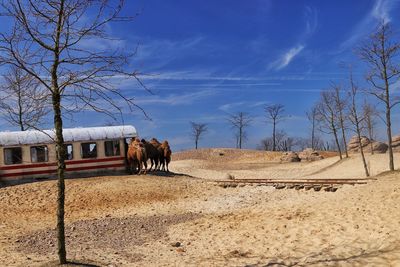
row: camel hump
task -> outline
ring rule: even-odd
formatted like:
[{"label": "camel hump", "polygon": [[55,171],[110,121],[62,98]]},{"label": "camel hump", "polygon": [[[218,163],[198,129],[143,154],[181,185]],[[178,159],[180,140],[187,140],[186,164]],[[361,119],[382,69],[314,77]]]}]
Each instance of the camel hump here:
[{"label": "camel hump", "polygon": [[140,141],[141,140],[137,137],[133,138],[132,138],[130,143],[132,144],[133,143],[139,143]]}]

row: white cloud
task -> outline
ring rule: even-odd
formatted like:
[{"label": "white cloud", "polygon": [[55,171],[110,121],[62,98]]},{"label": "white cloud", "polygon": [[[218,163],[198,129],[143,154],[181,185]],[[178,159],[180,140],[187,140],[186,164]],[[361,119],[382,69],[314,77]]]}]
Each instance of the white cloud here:
[{"label": "white cloud", "polygon": [[233,108],[241,106],[245,103],[243,102],[237,102],[233,103],[229,103],[219,106],[218,109],[224,111],[224,112],[228,112],[232,110]]},{"label": "white cloud", "polygon": [[279,58],[270,65],[270,68],[272,68],[276,70],[280,70],[288,66],[291,62],[305,47],[304,45],[298,45],[290,49],[286,52]]},{"label": "white cloud", "polygon": [[221,81],[250,81],[261,80],[261,78],[253,77],[230,76],[226,76],[214,75],[211,73],[199,71],[168,71],[170,72],[165,72],[158,74],[149,75],[143,77],[143,80],[192,80]]},{"label": "white cloud", "polygon": [[307,36],[311,35],[317,30],[318,24],[318,13],[316,8],[311,6],[307,6],[306,5],[305,10],[306,27],[305,34]]},{"label": "white cloud", "polygon": [[[147,65],[151,64],[151,69],[158,69],[162,68],[166,66],[172,61],[183,57],[187,54],[192,54],[197,51],[203,51],[199,47],[203,44],[204,38],[200,36],[195,37],[182,40],[156,39],[151,39],[140,41],[141,45],[139,45],[138,52],[135,58],[136,62]],[[138,37],[133,39],[139,39]]]},{"label": "white cloud", "polygon": [[224,104],[218,107],[219,110],[226,112],[231,112],[240,107],[247,110],[251,108],[254,108],[268,104],[270,102],[264,101],[255,101],[257,102],[249,101],[243,101],[241,102],[235,102]]},{"label": "white cloud", "polygon": [[380,21],[384,21],[386,23],[391,22],[390,11],[393,7],[395,2],[397,2],[396,0],[392,1],[384,0],[377,0],[375,3],[371,12],[371,16]]},{"label": "white cloud", "polygon": [[347,49],[351,48],[360,38],[364,36],[370,32],[370,30],[377,26],[375,24],[382,22],[387,23],[391,21],[391,18],[390,14],[391,12],[399,2],[399,0],[376,0],[371,10],[354,28],[350,33],[350,37],[343,41],[340,46],[338,53],[340,53]]},{"label": "white cloud", "polygon": [[145,97],[141,98],[137,98],[134,102],[139,105],[156,104],[175,105],[188,105],[193,103],[203,98],[214,95],[215,91],[207,89],[208,90],[204,90],[195,92],[181,94],[177,95],[178,94],[173,94],[163,97],[158,95],[154,96]]},{"label": "white cloud", "polygon": [[125,47],[126,45],[126,41],[124,40],[115,38],[115,39],[94,38],[87,38],[89,39],[84,39],[79,42],[79,47],[84,49],[93,50],[103,51],[109,49],[115,50],[116,49],[121,49]]}]

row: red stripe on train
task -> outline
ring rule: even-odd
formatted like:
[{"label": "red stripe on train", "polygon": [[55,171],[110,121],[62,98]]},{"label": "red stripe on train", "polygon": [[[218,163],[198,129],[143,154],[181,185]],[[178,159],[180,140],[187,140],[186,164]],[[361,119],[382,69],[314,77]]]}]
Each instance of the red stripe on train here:
[{"label": "red stripe on train", "polygon": [[[95,166],[88,166],[82,167],[68,168],[67,166],[66,172],[77,171],[87,170],[98,169],[114,168],[121,167],[125,167],[125,164],[121,163],[117,163],[119,164],[114,164]],[[33,171],[25,172],[13,173],[1,174],[1,177],[5,177],[22,176],[30,175],[47,174],[55,174],[57,171],[57,169],[52,169],[50,170]]]},{"label": "red stripe on train", "polygon": [[[120,160],[124,160],[126,158],[124,157],[108,157],[110,158],[93,159],[73,160],[66,160],[65,162],[67,166],[70,165],[79,164],[92,163],[103,162]],[[0,167],[0,170],[9,170],[20,169],[33,168],[48,167],[55,166],[58,164],[54,162],[50,163],[28,164],[23,164],[7,166]]]}]

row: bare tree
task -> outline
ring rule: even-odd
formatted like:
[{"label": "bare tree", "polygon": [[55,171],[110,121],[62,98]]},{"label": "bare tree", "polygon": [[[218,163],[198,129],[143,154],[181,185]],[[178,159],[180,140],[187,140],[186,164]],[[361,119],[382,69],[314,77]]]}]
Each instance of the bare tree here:
[{"label": "bare tree", "polygon": [[262,139],[260,144],[260,148],[263,150],[268,151],[272,150],[272,145],[273,143],[272,138],[268,137],[269,138]]},{"label": "bare tree", "polygon": [[[286,132],[282,130],[278,130],[276,133],[275,139],[276,143],[276,151],[290,151],[297,147],[302,147],[305,142],[304,142],[303,138],[297,137],[299,138],[288,136]],[[268,151],[272,150],[273,146],[273,139],[272,137],[268,137],[266,138],[261,140],[261,141],[260,145],[261,149]]]},{"label": "bare tree", "polygon": [[336,107],[339,125],[342,133],[343,149],[344,149],[346,158],[348,158],[347,144],[346,137],[345,129],[347,128],[346,125],[346,121],[347,121],[345,113],[347,112],[345,110],[347,106],[346,100],[341,96],[341,88],[340,86],[336,84],[332,84],[331,86],[333,91],[335,92],[334,97],[334,99]]},{"label": "bare tree", "polygon": [[362,59],[368,64],[370,68],[368,73],[366,79],[373,87],[368,92],[376,97],[385,107],[385,117],[384,121],[386,125],[388,144],[389,164],[389,168],[392,172],[394,169],[394,162],[392,144],[391,110],[400,102],[400,98],[391,95],[392,90],[391,89],[394,83],[398,82],[400,75],[400,62],[399,58],[400,46],[400,42],[394,39],[389,23],[382,21],[375,32],[370,37],[366,43],[359,48],[359,53]]},{"label": "bare tree", "polygon": [[365,124],[363,128],[367,130],[368,136],[368,138],[372,141],[370,142],[371,154],[373,155],[374,153],[373,148],[373,144],[372,140],[376,139],[375,138],[375,134],[374,132],[376,125],[376,117],[379,114],[377,109],[371,104],[365,101],[364,101],[362,109],[363,109],[362,113],[364,118],[363,124]]},{"label": "bare tree", "polygon": [[272,104],[274,105],[269,105],[265,106],[265,111],[267,114],[267,120],[272,123],[273,129],[272,134],[273,146],[271,150],[276,151],[277,146],[275,145],[277,144],[276,139],[276,127],[278,123],[282,121],[285,117],[284,114],[285,110],[283,105],[281,104]]},{"label": "bare tree", "polygon": [[199,123],[191,122],[192,136],[194,138],[195,144],[195,149],[198,149],[198,143],[201,137],[204,133],[208,131],[207,124],[203,123]]},{"label": "bare tree", "polygon": [[[337,114],[337,107],[335,101],[335,92],[331,90],[329,91],[325,91],[321,92],[320,100],[317,106],[317,116],[319,124],[319,128],[322,132],[333,135],[339,155],[340,159],[342,159],[341,150],[341,146],[339,141],[338,132],[340,127]],[[326,148],[329,146],[325,146]]]},{"label": "bare tree", "polygon": [[362,161],[366,176],[368,177],[370,176],[369,172],[364,153],[363,147],[361,141],[361,135],[363,122],[366,118],[359,114],[359,108],[357,104],[357,98],[358,88],[356,84],[354,83],[353,78],[352,72],[350,70],[350,82],[349,101],[350,99],[349,108],[349,119],[353,126],[353,130],[356,134],[358,139],[358,144],[362,160]]},{"label": "bare tree", "polygon": [[311,111],[306,112],[306,115],[311,124],[311,148],[314,150],[316,146],[315,141],[316,141],[315,130],[316,132],[317,114],[317,106],[315,105],[309,110]]},{"label": "bare tree", "polygon": [[131,111],[135,106],[131,98],[127,98],[116,86],[115,81],[125,78],[131,78],[139,81],[137,71],[125,71],[130,68],[129,59],[137,52],[118,48],[89,45],[95,43],[105,43],[113,41],[106,30],[109,23],[116,21],[131,21],[133,17],[123,17],[119,14],[123,6],[123,0],[118,1],[96,0],[61,0],[57,1],[39,0],[32,1],[12,0],[4,0],[1,4],[1,14],[11,24],[0,33],[0,64],[13,66],[34,77],[41,87],[45,88],[50,96],[54,118],[58,181],[57,212],[57,221],[58,255],[60,264],[67,263],[66,257],[64,217],[65,187],[64,179],[65,165],[65,151],[63,133],[63,115],[67,112],[75,110],[85,110],[89,108],[112,116],[116,113],[122,115],[122,107],[129,107]]},{"label": "bare tree", "polygon": [[238,112],[238,113],[230,115],[228,118],[228,120],[235,131],[236,143],[237,148],[241,149],[242,145],[246,138],[246,133],[245,129],[251,124],[252,120],[252,118],[247,114],[243,112]]},{"label": "bare tree", "polygon": [[47,99],[47,92],[42,89],[36,79],[15,67],[11,67],[9,71],[6,75],[3,75],[4,84],[0,86],[1,93],[0,104],[1,114],[4,119],[14,126],[18,126],[22,132],[31,128],[36,128],[37,125],[41,123],[44,116],[48,113]]}]

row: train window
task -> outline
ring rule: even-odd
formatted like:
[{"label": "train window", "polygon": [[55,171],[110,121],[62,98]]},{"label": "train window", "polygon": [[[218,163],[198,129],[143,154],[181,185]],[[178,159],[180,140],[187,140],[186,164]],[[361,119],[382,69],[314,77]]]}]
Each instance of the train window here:
[{"label": "train window", "polygon": [[82,158],[96,158],[97,156],[97,148],[96,143],[82,143],[81,146],[81,152]]},{"label": "train window", "polygon": [[119,140],[116,140],[112,141],[106,141],[104,142],[105,146],[105,155],[108,156],[116,156],[120,155],[120,144]]},{"label": "train window", "polygon": [[73,145],[71,144],[66,144],[65,146],[66,158],[64,159],[68,160],[72,160],[73,158]]},{"label": "train window", "polygon": [[47,162],[48,160],[48,150],[47,146],[33,146],[30,148],[31,154],[31,162]]},{"label": "train window", "polygon": [[17,164],[21,164],[22,162],[22,148],[20,147],[15,147],[13,148],[4,148],[4,162],[6,165]]}]

